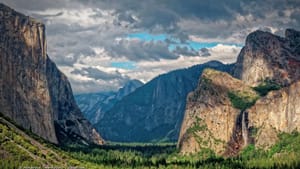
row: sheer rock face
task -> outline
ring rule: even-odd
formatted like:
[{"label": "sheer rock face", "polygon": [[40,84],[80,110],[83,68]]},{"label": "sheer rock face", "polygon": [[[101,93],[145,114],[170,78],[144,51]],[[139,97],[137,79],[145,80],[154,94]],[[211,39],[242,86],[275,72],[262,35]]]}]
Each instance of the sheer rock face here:
[{"label": "sheer rock face", "polygon": [[99,135],[91,126],[88,121],[83,118],[79,109],[75,103],[70,85],[66,77],[59,71],[54,63],[47,56],[46,52],[45,25],[19,13],[0,3],[0,112],[13,120],[19,125],[54,143],[61,143],[64,141],[69,140],[69,136],[75,136],[94,143],[101,143],[102,141]]},{"label": "sheer rock face", "polygon": [[230,141],[232,145],[235,145],[234,149],[240,149],[243,145],[241,126],[241,118],[242,112],[238,109],[234,108],[228,96],[228,92],[239,92],[241,91],[249,93],[249,95],[256,95],[256,93],[248,86],[241,81],[230,76],[229,74],[210,69],[206,69],[203,73],[199,84],[196,90],[190,93],[188,97],[185,115],[181,129],[178,145],[182,153],[192,153],[200,151],[207,148],[212,150],[220,155],[224,154],[230,151],[227,146]]},{"label": "sheer rock face", "polygon": [[[287,29],[285,38],[278,37],[267,32],[257,31],[251,34],[247,37],[246,44],[239,55],[233,73],[234,76],[240,78],[240,80],[235,79],[224,73],[208,73],[213,71],[205,71],[201,80],[196,90],[190,94],[187,100],[187,105],[178,143],[181,153],[189,153],[198,152],[206,148],[208,148],[219,154],[230,156],[236,155],[245,146],[250,143],[262,148],[268,148],[278,140],[277,133],[284,132],[290,133],[293,131],[300,131],[300,36],[300,32],[291,29]],[[228,96],[228,92],[237,90],[246,91],[254,95],[253,91],[251,87],[256,86],[266,79],[272,79],[283,87],[276,91],[271,91],[265,96],[259,98],[254,105],[243,111],[234,108]]]},{"label": "sheer rock face", "polygon": [[279,37],[267,32],[256,31],[248,35],[245,46],[241,51],[238,57],[236,65],[234,69],[234,76],[242,80],[249,85],[254,86],[258,85],[262,80],[267,78],[275,80],[276,82],[285,86],[289,85],[296,80],[300,78],[300,49],[299,45],[300,39],[300,32],[290,29],[286,29],[286,38]]},{"label": "sheer rock face", "polygon": [[[258,100],[254,106],[247,110],[249,120],[248,125],[249,129],[254,128],[258,129],[256,135],[254,135],[255,139],[256,145],[263,148],[266,148],[275,143],[277,139],[277,132],[285,132],[290,133],[293,131],[300,131],[300,81],[294,83],[289,86],[277,91],[271,91],[267,96],[262,98]],[[268,138],[266,135],[267,132]]]}]

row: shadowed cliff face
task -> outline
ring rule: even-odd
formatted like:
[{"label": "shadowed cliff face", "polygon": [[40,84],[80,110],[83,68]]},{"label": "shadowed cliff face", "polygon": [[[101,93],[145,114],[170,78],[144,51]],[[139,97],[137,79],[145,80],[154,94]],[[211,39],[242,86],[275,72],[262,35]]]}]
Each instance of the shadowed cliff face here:
[{"label": "shadowed cliff face", "polygon": [[[241,149],[251,143],[260,148],[267,148],[274,144],[278,139],[277,135],[281,132],[285,132],[290,133],[294,131],[300,131],[300,95],[299,91],[300,83],[300,32],[291,29],[287,29],[285,38],[279,37],[266,32],[258,31],[252,33],[247,37],[246,44],[240,53],[236,64],[235,65],[233,75],[241,80],[233,78],[228,74],[212,70],[205,70],[203,74],[200,82],[196,90],[189,94],[184,119],[182,125],[178,143],[181,153],[190,153],[199,152],[206,149],[210,149],[220,155],[233,156],[239,153]],[[278,84],[279,88],[274,91],[270,91],[265,94],[261,94],[257,87],[266,91],[266,81]],[[256,93],[253,89],[257,89]]]},{"label": "shadowed cliff face", "polygon": [[83,118],[80,111],[75,103],[70,85],[66,77],[59,71],[54,63],[47,56],[46,51],[45,26],[42,24],[9,8],[4,5],[0,4],[0,112],[13,120],[19,125],[54,143],[61,143],[68,140],[73,136],[89,142],[102,143],[102,140],[97,132],[93,129],[88,121]]}]

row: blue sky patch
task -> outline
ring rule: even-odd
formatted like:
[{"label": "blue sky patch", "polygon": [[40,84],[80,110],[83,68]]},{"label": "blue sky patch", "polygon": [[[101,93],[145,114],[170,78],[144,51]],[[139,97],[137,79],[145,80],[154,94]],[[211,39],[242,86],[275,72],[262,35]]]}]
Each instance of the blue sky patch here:
[{"label": "blue sky patch", "polygon": [[173,51],[178,47],[184,48],[185,47],[190,50],[197,51],[198,51],[203,48],[212,48],[220,44],[232,46],[243,47],[243,45],[241,44],[225,43],[213,42],[197,42],[189,40],[183,43],[178,39],[174,38],[167,34],[152,34],[145,32],[141,32],[139,33],[135,33],[129,34],[128,33],[127,38],[132,39],[136,38],[137,39],[148,42],[149,41],[164,41],[168,39],[172,41],[171,42],[168,47],[169,51]]},{"label": "blue sky patch", "polygon": [[[170,39],[173,43],[172,42],[169,46],[169,50],[172,51],[176,49],[176,47],[187,47],[188,49],[197,51],[201,49],[202,48],[211,48],[216,46],[222,43],[214,42],[204,42],[186,41],[185,43],[181,43],[178,39],[175,39],[166,34],[152,34],[145,32],[139,32],[141,33],[136,33],[128,34],[127,37],[131,39],[136,38],[145,41],[165,41],[166,39]],[[221,44],[233,46],[234,45],[240,47],[244,46],[240,44],[225,44],[223,43]]]},{"label": "blue sky patch", "polygon": [[137,67],[135,62],[129,61],[125,61],[123,62],[111,62],[111,66],[117,68],[125,69],[130,70],[136,69],[136,67]]},{"label": "blue sky patch", "polygon": [[136,33],[130,34],[129,33],[128,38],[135,38],[146,41],[163,41],[168,38],[167,37],[165,34],[160,34],[154,35],[156,34],[151,34],[144,32],[140,32],[142,33]]}]

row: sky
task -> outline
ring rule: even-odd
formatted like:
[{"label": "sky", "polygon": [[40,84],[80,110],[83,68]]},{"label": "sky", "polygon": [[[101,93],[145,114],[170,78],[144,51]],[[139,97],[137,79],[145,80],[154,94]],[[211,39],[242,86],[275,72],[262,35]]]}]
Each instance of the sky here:
[{"label": "sky", "polygon": [[257,29],[270,32],[283,36],[286,28],[300,29],[300,0],[294,0],[205,0],[101,0],[0,0],[2,2],[18,11],[42,21],[46,26],[48,53],[49,57],[55,62],[61,71],[67,75],[75,93],[86,93],[116,90],[132,79],[136,79],[147,82],[158,75],[176,69],[183,68],[213,60],[218,60],[224,63],[230,63],[235,62],[248,34]]}]

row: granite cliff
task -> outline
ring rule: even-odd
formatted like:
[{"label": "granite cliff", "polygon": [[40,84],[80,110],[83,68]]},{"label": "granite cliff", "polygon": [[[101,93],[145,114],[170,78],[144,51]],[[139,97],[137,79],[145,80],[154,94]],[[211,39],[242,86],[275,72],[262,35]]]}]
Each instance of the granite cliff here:
[{"label": "granite cliff", "polygon": [[278,134],[283,132],[288,133],[295,131],[300,131],[300,94],[299,90],[300,84],[300,32],[288,28],[284,37],[279,37],[267,32],[256,31],[248,35],[245,45],[241,51],[232,72],[232,76],[226,73],[210,70],[205,70],[196,90],[189,94],[186,107],[185,116],[182,125],[178,145],[182,154],[199,152],[209,149],[219,155],[230,156],[236,155],[245,147],[251,143],[258,147],[266,149],[278,141]]},{"label": "granite cliff", "polygon": [[245,111],[248,115],[247,119],[247,127],[250,131],[254,129],[255,132],[252,136],[255,142],[256,146],[263,148],[267,148],[274,144],[278,139],[277,134],[281,132],[290,133],[294,131],[300,131],[300,80],[288,86],[276,91],[271,91],[267,96],[263,97],[257,101],[255,105]]},{"label": "granite cliff", "polygon": [[206,149],[211,149],[218,154],[224,154],[228,148],[227,144],[230,142],[235,145],[235,150],[241,149],[243,147],[242,138],[242,119],[243,113],[239,108],[232,105],[231,98],[227,95],[240,96],[245,98],[251,102],[255,100],[259,95],[249,86],[245,84],[240,80],[233,78],[230,74],[210,69],[205,69],[200,79],[201,79],[198,86],[194,92],[192,92],[188,95],[185,116],[181,128],[178,145],[180,148],[182,153],[194,153]]},{"label": "granite cliff", "polygon": [[271,79],[280,84],[286,86],[295,81],[300,80],[300,50],[299,44],[300,38],[300,34],[298,31],[291,29],[287,29],[285,33],[285,37],[276,36],[268,32],[256,31],[248,35],[245,45],[241,51],[238,57],[237,62],[235,65],[233,76],[239,79],[252,86],[256,86],[262,81],[267,78]]},{"label": "granite cliff", "polygon": [[24,128],[30,130],[34,133],[54,143],[65,143],[68,141],[78,141],[86,143],[89,142],[99,144],[103,143],[103,141],[97,132],[83,116],[81,112],[77,106],[73,97],[71,87],[66,76],[59,71],[55,64],[51,61],[47,55],[47,47],[45,33],[45,26],[41,23],[16,11],[0,3],[0,111],[4,116],[8,117]]}]

